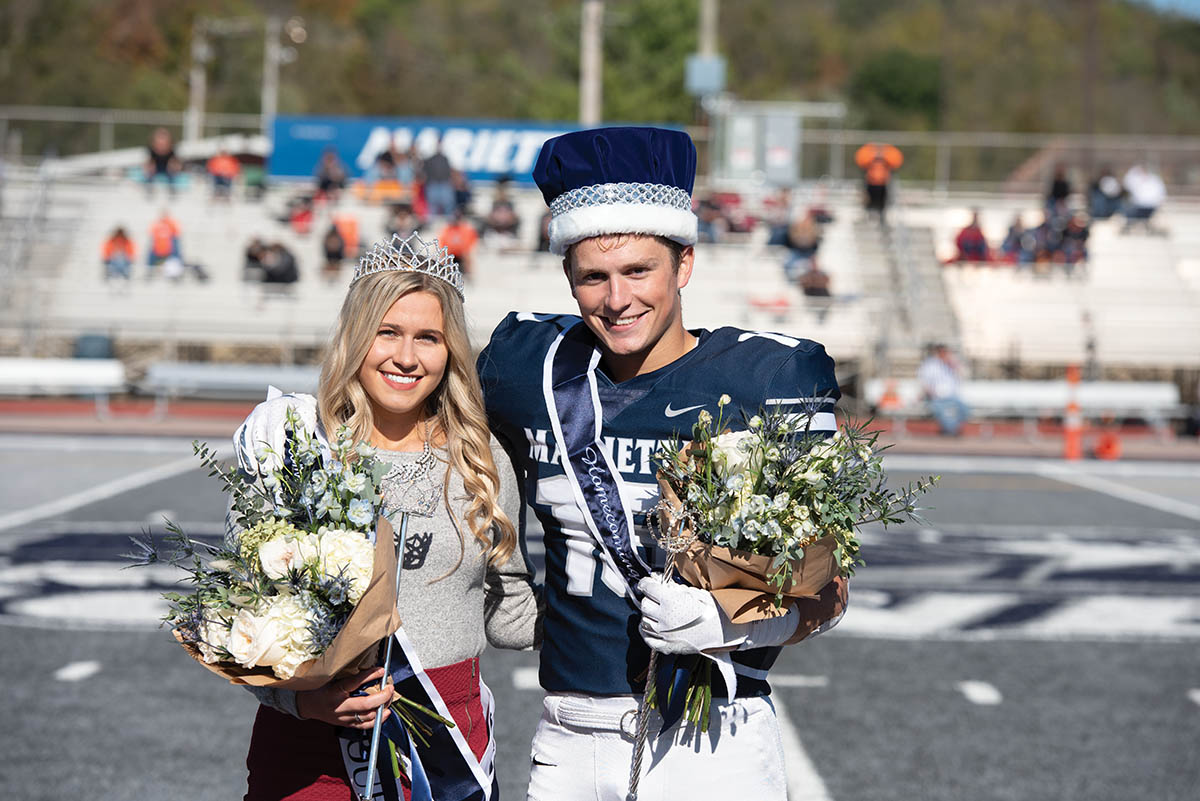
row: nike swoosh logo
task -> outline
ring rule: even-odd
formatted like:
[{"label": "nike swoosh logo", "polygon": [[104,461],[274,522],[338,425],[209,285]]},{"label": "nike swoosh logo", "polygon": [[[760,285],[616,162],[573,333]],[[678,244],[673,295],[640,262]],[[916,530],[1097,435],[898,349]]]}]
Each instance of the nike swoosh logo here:
[{"label": "nike swoosh logo", "polygon": [[672,409],[672,408],[669,402],[664,411],[665,417],[672,418],[687,413],[687,412],[702,408],[705,404],[690,406],[679,409]]}]

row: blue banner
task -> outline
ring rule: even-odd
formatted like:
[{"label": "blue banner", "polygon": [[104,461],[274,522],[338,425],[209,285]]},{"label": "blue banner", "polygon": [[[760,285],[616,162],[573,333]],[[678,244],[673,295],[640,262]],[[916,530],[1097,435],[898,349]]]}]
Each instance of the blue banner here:
[{"label": "blue banner", "polygon": [[422,157],[433,154],[440,139],[443,151],[453,167],[462,170],[473,180],[494,180],[505,176],[522,183],[532,183],[531,171],[542,144],[549,138],[579,128],[574,124],[513,121],[462,120],[396,117],[329,117],[283,115],[276,117],[273,130],[273,151],[269,160],[269,174],[278,177],[307,177],[313,175],[324,150],[334,148],[352,178],[361,176],[388,147],[407,152],[414,145]]}]

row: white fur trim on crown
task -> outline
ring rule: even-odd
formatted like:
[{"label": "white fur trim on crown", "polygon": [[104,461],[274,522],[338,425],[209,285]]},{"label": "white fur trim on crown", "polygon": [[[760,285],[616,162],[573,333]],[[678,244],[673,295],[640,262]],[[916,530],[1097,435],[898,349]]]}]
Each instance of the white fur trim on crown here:
[{"label": "white fur trim on crown", "polygon": [[698,220],[693,211],[648,204],[606,204],[573,209],[552,218],[549,227],[550,248],[553,253],[562,256],[570,245],[587,238],[607,234],[645,234],[662,236],[685,245],[694,245],[698,236]]}]

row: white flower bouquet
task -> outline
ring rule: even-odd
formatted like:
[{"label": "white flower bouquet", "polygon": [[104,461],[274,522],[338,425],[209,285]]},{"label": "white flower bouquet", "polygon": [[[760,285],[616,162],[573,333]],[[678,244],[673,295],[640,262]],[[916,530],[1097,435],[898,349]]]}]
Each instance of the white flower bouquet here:
[{"label": "white flower bouquet", "polygon": [[387,469],[368,445],[353,446],[345,429],[340,430],[332,450],[323,452],[322,444],[289,410],[284,453],[278,455],[264,446],[258,451],[259,475],[249,476],[235,468],[224,469],[206,444],[192,444],[210,474],[219,477],[232,498],[229,534],[220,546],[192,540],[173,524],[168,524],[173,551],[163,554],[148,540],[134,540],[140,552],[133,556],[137,564],[167,562],[185,569],[189,591],[164,594],[170,605],[164,619],[186,651],[210,669],[236,683],[304,690],[319,687],[333,678],[363,669],[374,662],[378,644],[400,626],[394,591],[395,555],[391,527],[381,513],[379,484]]},{"label": "white flower bouquet", "polygon": [[[895,490],[887,488],[876,432],[868,432],[864,425],[844,425],[826,439],[810,429],[813,415],[764,412],[744,420],[745,430],[729,431],[724,413],[730,396],[719,399],[717,420],[702,410],[687,445],[678,443],[656,454],[661,495],[657,519],[668,551],[673,553],[672,567],[690,584],[710,591],[731,622],[747,622],[785,614],[785,602],[814,597],[837,576],[850,576],[862,562],[856,530],[865,525],[880,522],[883,526],[919,518],[915,499],[933,486],[934,476]],[[688,696],[688,720],[707,726],[708,701],[711,697],[711,662],[702,659]]]}]

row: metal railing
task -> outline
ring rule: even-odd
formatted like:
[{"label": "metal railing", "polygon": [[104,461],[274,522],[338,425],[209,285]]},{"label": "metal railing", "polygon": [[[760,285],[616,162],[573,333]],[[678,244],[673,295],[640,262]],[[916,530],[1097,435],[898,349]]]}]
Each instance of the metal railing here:
[{"label": "metal railing", "polygon": [[[41,106],[0,105],[0,144],[10,157],[19,159],[27,152],[42,154],[48,145],[53,145],[57,155],[74,155],[80,153],[111,150],[117,147],[146,143],[148,128],[165,127],[180,132],[184,129],[187,111],[117,109]],[[262,115],[254,113],[210,113],[205,114],[202,135],[232,131],[260,131]],[[79,125],[96,127],[95,137],[78,135]],[[70,132],[64,129],[61,136],[53,137],[55,124],[71,123]],[[29,147],[24,134],[32,124],[33,146]],[[135,135],[121,129],[138,128]]]}]

